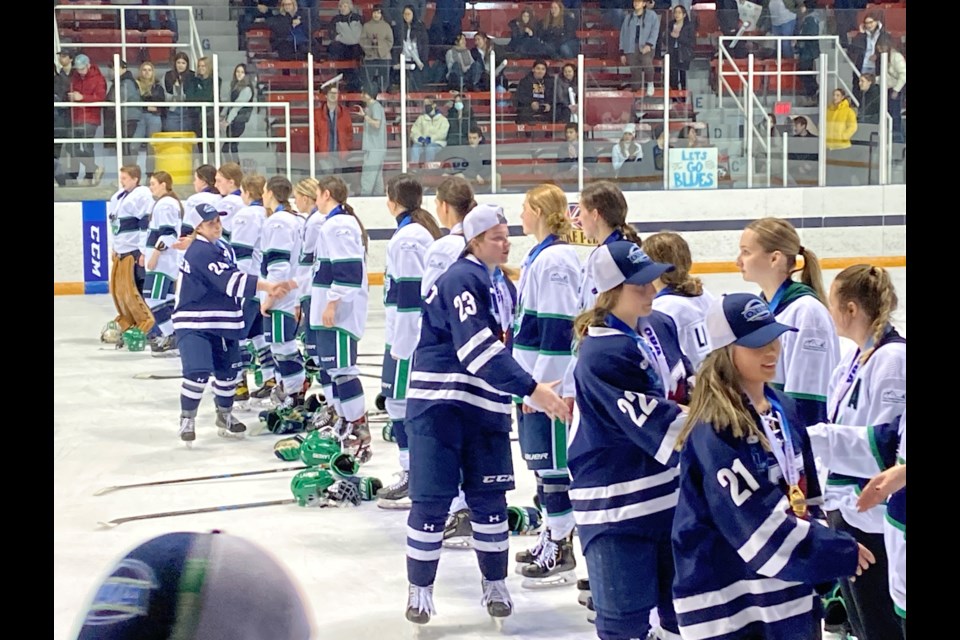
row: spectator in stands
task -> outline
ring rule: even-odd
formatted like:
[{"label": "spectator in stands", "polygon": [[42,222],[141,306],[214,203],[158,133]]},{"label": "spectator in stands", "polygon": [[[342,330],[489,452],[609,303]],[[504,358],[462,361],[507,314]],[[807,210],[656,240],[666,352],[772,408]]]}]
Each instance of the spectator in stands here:
[{"label": "spectator in stands", "polygon": [[705,136],[700,134],[706,132],[706,125],[701,122],[690,122],[679,131],[678,138],[679,146],[690,148],[699,147],[707,147],[711,146],[709,139]]},{"label": "spectator in stands", "polygon": [[311,17],[309,11],[301,11],[296,0],[281,0],[279,6],[279,13],[268,20],[268,24],[271,30],[271,42],[280,60],[305,60],[310,47],[311,37]]},{"label": "spectator in stands", "polygon": [[[54,102],[69,102],[68,94],[70,90],[70,77],[74,58],[76,54],[72,49],[63,49],[58,54],[60,69],[55,66],[54,91]],[[59,138],[65,138],[70,137],[71,121],[69,108],[62,107],[54,109],[54,137]],[[54,143],[55,179],[59,186],[65,186],[67,174],[73,175],[75,171],[63,166],[62,157],[63,145]],[[75,165],[73,152],[68,148],[70,164]],[[76,179],[75,174],[72,179]]]},{"label": "spectator in stands", "polygon": [[[152,10],[147,12],[149,29],[158,30],[171,30],[174,42],[178,41],[178,26],[177,11],[172,10]],[[174,3],[169,0],[143,0],[142,4],[149,5],[168,6]]]},{"label": "spectator in stands", "polygon": [[241,6],[238,19],[239,48],[243,50],[247,48],[246,32],[251,28],[255,26],[260,26],[267,27],[268,20],[273,17],[278,0],[241,0]]},{"label": "spectator in stands", "polygon": [[[109,102],[115,102],[117,89],[119,88],[121,105],[120,114],[122,123],[121,134],[123,138],[134,138],[141,120],[142,107],[138,106],[124,106],[130,103],[140,102],[143,100],[136,80],[130,71],[126,62],[121,60],[119,81],[112,84],[107,92],[105,100]],[[103,112],[104,137],[116,137],[116,108],[105,108]],[[138,164],[136,149],[141,148],[139,143],[122,142],[123,165]],[[108,146],[104,148],[115,148],[115,146]]]},{"label": "spectator in stands", "polygon": [[578,125],[575,123],[568,123],[565,127],[564,133],[565,139],[561,144],[557,156],[557,173],[576,172],[578,168],[579,148],[579,140]]},{"label": "spectator in stands", "polygon": [[483,70],[482,64],[473,58],[471,51],[466,48],[466,36],[461,32],[456,38],[453,45],[446,53],[446,78],[449,89],[461,92],[477,90]]},{"label": "spectator in stands", "polygon": [[360,45],[360,39],[362,32],[362,19],[359,13],[354,10],[352,0],[339,0],[338,7],[338,14],[332,19],[328,29],[331,42],[328,48],[328,55],[331,60],[359,60],[363,51]]},{"label": "spectator in stands", "polygon": [[[765,32],[769,35],[791,37],[795,34],[797,22],[797,8],[798,0],[763,0],[761,14],[757,25],[760,30]],[[792,39],[783,39],[780,43],[781,55],[786,58],[793,58]]]},{"label": "spectator in stands", "polygon": [[[164,87],[167,102],[182,102],[187,100],[185,91],[187,86],[192,86],[195,73],[189,68],[190,64],[188,53],[178,52],[174,55],[173,66],[164,76]],[[185,107],[171,106],[167,108],[167,116],[164,122],[164,131],[194,131],[196,127],[192,119],[193,109]]]},{"label": "spectator in stands", "polygon": [[836,88],[833,93],[833,103],[827,106],[826,123],[827,128],[826,137],[826,146],[828,150],[839,150],[851,147],[851,140],[857,129],[856,115],[845,91],[841,88]]},{"label": "spectator in stands", "polygon": [[[482,132],[478,125],[473,125],[467,134],[467,145],[450,151],[454,168],[453,175],[460,175],[470,182],[472,186],[489,184],[490,180],[489,163],[490,157],[489,152],[482,147],[483,139]],[[443,175],[451,175],[447,172]]]},{"label": "spectator in stands", "polygon": [[[192,77],[191,82],[185,88],[185,96],[187,101],[213,103],[214,99],[214,88],[213,67],[211,58],[206,56],[198,59],[196,72]],[[212,138],[217,121],[212,105],[205,108],[206,112],[205,126],[201,113],[202,107],[189,107],[194,116],[191,118],[194,131],[198,138],[206,136]],[[213,153],[213,143],[209,142],[208,147]]]},{"label": "spectator in stands", "polygon": [[792,121],[793,129],[793,137],[801,137],[816,138],[816,127],[810,120],[808,116],[803,115],[799,115],[794,117]]},{"label": "spectator in stands", "polygon": [[[498,89],[506,90],[507,82],[503,72],[507,65],[507,57],[505,52],[501,50],[485,32],[479,30],[474,37],[474,47],[472,51],[473,58],[481,62],[483,68],[479,85],[485,88],[489,87],[490,79],[492,71]],[[491,70],[490,65],[491,57],[495,58],[496,64],[496,70]],[[494,55],[490,56],[492,51]]]},{"label": "spectator in stands", "polygon": [[542,40],[546,46],[548,57],[555,59],[575,59],[580,50],[579,41],[576,34],[578,21],[572,12],[565,10],[563,3],[559,0],[552,0],[547,15],[543,21],[540,33]]},{"label": "spectator in stands", "polygon": [[511,31],[511,38],[507,48],[520,57],[530,58],[535,57],[544,57],[549,53],[540,36],[540,30],[531,8],[525,7],[518,17],[509,22],[509,27]]},{"label": "spectator in stands", "polygon": [[653,155],[654,167],[656,171],[661,172],[664,170],[664,153],[666,149],[667,140],[663,126],[658,126],[653,132],[655,140],[653,147]]},{"label": "spectator in stands", "polygon": [[667,51],[670,55],[670,89],[687,89],[687,73],[693,58],[695,39],[695,29],[689,18],[689,14],[686,8],[680,3],[672,8],[672,19],[668,25],[667,38]]},{"label": "spectator in stands", "polygon": [[448,102],[448,107],[446,116],[450,124],[447,139],[447,146],[449,147],[466,145],[469,132],[473,129],[473,113],[469,103],[469,98],[457,92],[452,101]]},{"label": "spectator in stands", "polygon": [[315,113],[315,150],[317,154],[317,164],[321,173],[338,173],[345,164],[347,153],[353,146],[353,132],[351,116],[347,108],[339,103],[340,88],[336,83],[327,87],[325,93],[325,99]]},{"label": "spectator in stands", "polygon": [[[820,32],[819,23],[815,14],[816,0],[801,0],[797,7],[797,13],[799,26],[797,35],[804,36],[818,36]],[[816,70],[820,52],[819,40],[797,40],[798,71],[812,71]],[[803,75],[799,77],[805,104],[812,105],[817,102],[818,87],[816,75]]]},{"label": "spectator in stands", "polygon": [[382,105],[377,101],[378,87],[375,83],[368,83],[360,96],[365,106],[358,106],[358,114],[362,116],[364,124],[362,139],[363,162],[360,185],[360,196],[384,196],[383,167],[387,146],[386,136],[387,128],[386,116]]},{"label": "spectator in stands", "polygon": [[415,15],[423,18],[426,14],[426,0],[385,0],[384,6],[384,17],[392,27],[395,27],[403,21],[402,13],[402,9],[408,6],[412,6]]},{"label": "spectator in stands", "polygon": [[901,107],[904,97],[906,85],[906,64],[905,57],[899,52],[894,44],[894,39],[888,34],[884,34],[876,45],[878,60],[877,65],[879,69],[879,54],[888,53],[887,79],[888,92],[888,109],[893,121],[893,132],[894,142],[906,142],[902,127],[902,116]]},{"label": "spectator in stands", "polygon": [[571,63],[565,63],[555,83],[555,89],[557,109],[557,122],[578,122],[578,94],[579,88],[575,65]]},{"label": "spectator in stands", "polygon": [[691,15],[692,10],[693,0],[671,0],[671,12],[678,6],[682,6],[686,11],[687,16]]},{"label": "spectator in stands", "polygon": [[860,103],[857,113],[857,122],[860,124],[869,124],[878,125],[880,121],[880,102],[879,87],[876,83],[876,76],[871,73],[865,73],[860,76],[859,81],[859,87],[861,94]]},{"label": "spectator in stands", "polygon": [[517,122],[524,124],[553,121],[554,111],[554,85],[553,78],[548,76],[546,63],[542,60],[536,60],[530,73],[519,82],[516,93]]},{"label": "spectator in stands", "polygon": [[393,28],[384,19],[382,6],[375,6],[372,10],[370,20],[363,25],[359,42],[363,52],[363,66],[367,84],[376,84],[380,92],[385,92],[389,87],[389,72],[394,40]]},{"label": "spectator in stands", "polygon": [[599,6],[602,12],[602,20],[605,28],[619,29],[622,25],[624,20],[629,13],[632,7],[632,0],[599,0]]},{"label": "spectator in stands", "polygon": [[[236,66],[233,75],[230,86],[229,105],[222,107],[220,124],[228,138],[238,138],[242,135],[253,111],[253,107],[243,105],[253,101],[254,95],[254,87],[250,77],[247,73],[246,65],[241,63]],[[222,144],[221,153],[221,161],[240,164],[237,141],[227,141]]]},{"label": "spectator in stands", "polygon": [[[146,61],[141,64],[136,82],[139,94],[136,100],[138,102],[151,102],[157,104],[139,108],[139,122],[133,137],[138,138],[150,138],[155,133],[162,132],[163,128],[164,107],[158,106],[165,102],[164,88],[157,77],[153,63]],[[148,177],[154,172],[154,159],[153,146],[148,143],[138,143],[137,147],[146,153],[144,166],[145,172]]]},{"label": "spectator in stands", "polygon": [[814,143],[817,133],[816,125],[806,115],[797,115],[792,121],[794,138],[803,138],[804,142],[789,145],[791,150],[788,154],[788,159],[795,168],[798,176],[794,178],[794,182],[815,174],[817,168],[816,164],[818,157]]},{"label": "spectator in stands", "polygon": [[[884,32],[879,13],[872,12],[867,14],[859,28],[859,32],[851,42],[848,51],[849,57],[860,73],[871,73],[875,75],[879,73],[879,63],[875,51],[876,44]],[[853,89],[855,95],[859,101],[859,87],[854,76]]]},{"label": "spectator in stands", "polygon": [[410,158],[411,164],[418,164],[423,160],[426,164],[435,161],[438,152],[446,146],[450,125],[448,119],[437,109],[433,100],[428,98],[423,101],[423,112],[416,120],[410,132],[412,143]]},{"label": "spectator in stands", "polygon": [[865,9],[869,0],[834,0],[833,7],[836,24],[837,32],[841,46],[846,48],[850,45],[849,32],[857,30],[857,18],[859,10]]},{"label": "spectator in stands", "polygon": [[424,83],[424,74],[429,53],[429,40],[426,27],[420,19],[412,4],[407,4],[403,9],[401,22],[396,26],[394,34],[394,56],[395,68],[399,69],[400,53],[406,56],[407,69],[402,71],[407,72],[407,91],[418,91]]},{"label": "spectator in stands", "polygon": [[633,0],[633,11],[624,20],[621,27],[619,47],[621,55],[621,64],[630,66],[633,90],[641,90],[646,82],[648,95],[654,92],[653,73],[653,59],[660,31],[660,17],[652,11],[648,11],[645,0]]},{"label": "spectator in stands", "polygon": [[[98,67],[92,63],[87,55],[79,54],[74,58],[67,97],[70,102],[101,102],[105,100],[106,92],[106,82]],[[72,107],[71,112],[73,138],[84,140],[94,138],[101,123],[101,107]],[[104,172],[103,167],[96,164],[94,156],[94,146],[92,142],[81,142],[74,147],[74,156],[84,169],[84,180],[89,186],[98,185]]]},{"label": "spectator in stands", "polygon": [[445,47],[453,43],[461,32],[463,19],[466,9],[464,0],[435,0],[435,13],[429,29],[429,38],[434,47]]},{"label": "spectator in stands", "polygon": [[635,188],[636,178],[641,174],[642,148],[635,140],[636,136],[636,126],[633,122],[625,125],[620,141],[612,148],[612,162],[617,182],[622,191]]}]

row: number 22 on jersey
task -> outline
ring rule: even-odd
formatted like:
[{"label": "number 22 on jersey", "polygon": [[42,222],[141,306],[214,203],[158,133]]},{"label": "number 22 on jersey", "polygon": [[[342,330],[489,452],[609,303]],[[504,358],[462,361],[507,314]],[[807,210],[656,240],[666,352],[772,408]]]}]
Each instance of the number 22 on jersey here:
[{"label": "number 22 on jersey", "polygon": [[[659,402],[654,398],[649,398],[644,395],[629,391],[624,391],[624,397],[617,400],[617,406],[621,412],[629,416],[632,421],[639,427],[643,426],[649,416],[654,410]],[[639,415],[634,405],[635,401],[639,409]]]}]

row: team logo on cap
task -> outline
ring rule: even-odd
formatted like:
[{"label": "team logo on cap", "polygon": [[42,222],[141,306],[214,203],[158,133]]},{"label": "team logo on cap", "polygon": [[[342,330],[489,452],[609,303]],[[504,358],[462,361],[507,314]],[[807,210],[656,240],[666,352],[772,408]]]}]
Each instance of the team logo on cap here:
[{"label": "team logo on cap", "polygon": [[85,625],[99,626],[113,624],[148,614],[151,592],[160,586],[152,568],[140,560],[125,558],[100,587],[86,616]]},{"label": "team logo on cap", "polygon": [[634,245],[629,251],[627,256],[629,261],[634,264],[639,264],[643,262],[649,262],[650,259],[646,253],[638,246]]},{"label": "team logo on cap", "polygon": [[765,321],[771,317],[771,313],[767,304],[758,299],[754,299],[747,302],[742,312],[742,315],[746,321],[750,322],[759,321]]}]

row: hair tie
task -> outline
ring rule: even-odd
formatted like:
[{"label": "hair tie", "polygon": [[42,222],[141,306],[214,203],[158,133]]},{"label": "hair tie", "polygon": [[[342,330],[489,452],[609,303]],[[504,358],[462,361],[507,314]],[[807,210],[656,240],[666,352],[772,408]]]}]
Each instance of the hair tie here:
[{"label": "hair tie", "polygon": [[798,255],[804,255],[805,253],[805,247],[802,245],[800,245],[799,248]]}]

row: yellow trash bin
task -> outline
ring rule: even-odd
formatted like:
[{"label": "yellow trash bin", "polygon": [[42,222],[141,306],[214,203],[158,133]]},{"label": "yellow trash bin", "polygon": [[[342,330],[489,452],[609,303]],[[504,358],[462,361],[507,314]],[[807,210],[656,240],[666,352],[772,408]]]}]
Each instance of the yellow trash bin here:
[{"label": "yellow trash bin", "polygon": [[163,139],[176,138],[196,138],[195,132],[162,132],[154,133],[151,137],[158,140],[152,143],[155,154],[155,170],[168,172],[173,180],[174,184],[185,185],[193,183],[193,154],[196,143],[185,141],[167,141]]}]

